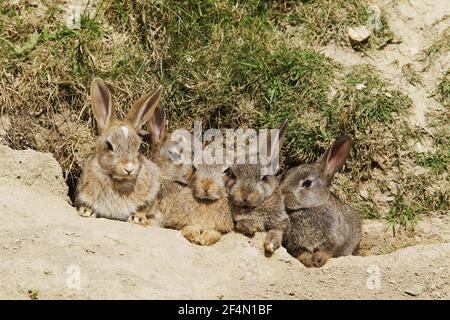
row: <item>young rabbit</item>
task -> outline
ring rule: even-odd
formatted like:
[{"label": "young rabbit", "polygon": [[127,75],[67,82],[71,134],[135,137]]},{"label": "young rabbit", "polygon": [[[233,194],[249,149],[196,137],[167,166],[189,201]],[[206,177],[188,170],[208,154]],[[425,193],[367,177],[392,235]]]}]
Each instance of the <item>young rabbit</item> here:
[{"label": "young rabbit", "polygon": [[149,132],[151,137],[152,159],[158,166],[161,172],[161,187],[157,197],[160,200],[169,194],[176,193],[187,187],[188,184],[193,173],[193,168],[192,164],[183,162],[181,151],[176,140],[172,140],[172,134],[167,133],[166,128],[166,118],[165,113],[162,107],[157,106],[153,116],[149,124]]},{"label": "young rabbit", "polygon": [[[289,220],[285,210],[279,186],[279,182],[277,177],[273,175],[261,175],[261,162],[256,164],[236,164],[231,167],[228,185],[234,218],[236,231],[240,232],[252,238],[257,231],[267,231],[264,247],[266,255],[271,255],[282,245],[282,236],[288,224]],[[287,119],[279,128],[280,130],[279,134],[280,148],[284,137],[287,126]]]},{"label": "young rabbit", "polygon": [[141,139],[138,133],[143,124],[150,119],[160,99],[162,87],[141,97],[135,104],[125,119],[118,119],[114,110],[112,96],[106,84],[100,78],[92,81],[90,92],[93,112],[99,128],[99,137],[97,141],[95,154],[89,157],[83,168],[81,176],[77,186],[75,204],[80,215],[84,217],[92,216],[120,220],[133,220],[137,216],[151,210],[160,187],[160,171],[156,164],[145,158],[139,151],[141,143]]},{"label": "young rabbit", "polygon": [[183,188],[179,192],[170,194],[161,200],[160,207],[164,227],[181,230],[184,237],[191,242],[200,245],[211,245],[220,240],[222,234],[227,233],[233,230],[233,222],[225,185],[227,179],[225,173],[228,165],[215,165],[201,164],[195,166],[195,172],[189,184],[189,188]]},{"label": "young rabbit", "polygon": [[288,171],[284,180],[281,185],[285,206],[290,216],[290,224],[284,236],[283,244],[291,255],[297,258],[307,267],[322,267],[330,257],[335,257],[356,254],[361,237],[361,223],[358,215],[351,207],[338,199],[335,195],[330,192],[330,183],[335,173],[343,166],[351,148],[351,139],[347,136],[341,136],[333,144],[316,163],[301,165]]}]

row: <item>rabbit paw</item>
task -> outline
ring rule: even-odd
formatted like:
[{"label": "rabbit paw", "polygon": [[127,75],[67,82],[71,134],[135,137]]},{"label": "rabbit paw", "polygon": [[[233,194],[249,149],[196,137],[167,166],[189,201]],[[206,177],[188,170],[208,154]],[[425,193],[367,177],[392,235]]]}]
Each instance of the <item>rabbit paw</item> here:
[{"label": "rabbit paw", "polygon": [[326,252],[324,251],[317,251],[312,255],[312,259],[313,267],[321,267],[328,261],[331,256]]},{"label": "rabbit paw", "polygon": [[144,214],[144,216],[139,214],[133,214],[128,218],[128,222],[129,222],[144,226],[147,226],[151,224],[150,222]]},{"label": "rabbit paw", "polygon": [[201,232],[200,231],[197,227],[193,226],[187,226],[182,229],[182,234],[189,242],[200,245],[202,244]]},{"label": "rabbit paw", "polygon": [[77,211],[79,216],[84,217],[95,217],[94,212],[93,210],[87,207],[82,206],[77,209]]},{"label": "rabbit paw", "polygon": [[257,231],[260,231],[260,227],[256,222],[249,220],[241,220],[237,222],[236,226],[236,230],[241,233],[242,233],[247,236],[252,237],[254,236]]},{"label": "rabbit paw", "polygon": [[221,236],[221,233],[215,230],[209,229],[210,230],[205,230],[201,235],[201,244],[204,245],[208,246],[212,245],[220,240]]},{"label": "rabbit paw", "polygon": [[298,258],[303,265],[308,268],[314,267],[317,268],[322,267],[328,260],[331,257],[327,252],[319,250],[312,254],[309,252],[303,252]]},{"label": "rabbit paw", "polygon": [[282,240],[282,231],[276,230],[270,230],[267,234],[266,238],[264,242],[264,247],[266,256],[270,256],[281,246]]}]

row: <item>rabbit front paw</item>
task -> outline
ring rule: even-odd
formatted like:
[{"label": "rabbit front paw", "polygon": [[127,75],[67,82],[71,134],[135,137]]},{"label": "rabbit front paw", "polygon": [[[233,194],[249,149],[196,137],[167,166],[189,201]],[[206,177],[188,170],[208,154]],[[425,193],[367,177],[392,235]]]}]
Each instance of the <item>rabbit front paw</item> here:
[{"label": "rabbit front paw", "polygon": [[260,227],[256,222],[249,220],[241,220],[237,222],[236,226],[236,230],[241,233],[247,236],[252,237],[253,237],[258,230],[259,232],[261,228]]},{"label": "rabbit front paw", "polygon": [[267,234],[266,238],[264,242],[264,247],[266,256],[270,256],[281,246],[282,240],[282,231],[278,230],[270,230]]},{"label": "rabbit front paw", "polygon": [[196,244],[201,245],[202,243],[201,231],[197,227],[193,226],[185,226],[182,230],[181,232],[184,237],[190,242]]},{"label": "rabbit front paw", "polygon": [[329,259],[331,255],[325,251],[321,250],[318,250],[312,254],[309,252],[303,252],[298,258],[303,265],[308,268],[315,267],[313,268],[318,268],[323,266]]},{"label": "rabbit front paw", "polygon": [[77,210],[79,216],[84,217],[95,217],[94,211],[90,208],[82,206],[80,206]]},{"label": "rabbit front paw", "polygon": [[221,236],[221,233],[215,230],[209,229],[210,230],[206,230],[201,233],[201,244],[204,245],[208,246],[212,245],[220,240]]},{"label": "rabbit front paw", "polygon": [[128,218],[128,222],[134,223],[142,226],[146,226],[150,224],[150,222],[147,218],[147,217],[137,214],[133,214]]}]

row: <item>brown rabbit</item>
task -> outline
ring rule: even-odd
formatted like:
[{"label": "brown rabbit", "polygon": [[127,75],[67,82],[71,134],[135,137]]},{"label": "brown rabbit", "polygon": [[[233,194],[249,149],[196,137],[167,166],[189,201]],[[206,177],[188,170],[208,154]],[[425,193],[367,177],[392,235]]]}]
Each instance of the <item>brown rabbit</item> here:
[{"label": "brown rabbit", "polygon": [[211,245],[217,242],[221,238],[221,234],[227,233],[233,230],[233,222],[225,185],[227,179],[225,173],[228,165],[215,165],[201,164],[195,166],[195,172],[189,184],[189,188],[185,188],[176,193],[169,194],[161,200],[160,209],[162,216],[163,226],[169,228],[181,230],[184,237],[191,242],[200,245]]},{"label": "brown rabbit", "polygon": [[356,254],[361,237],[361,223],[358,215],[351,207],[338,199],[335,195],[330,192],[330,184],[335,173],[343,166],[351,148],[351,139],[347,136],[341,136],[333,144],[316,163],[301,165],[288,171],[284,180],[281,185],[285,205],[290,217],[290,224],[284,236],[283,244],[291,255],[297,258],[307,267],[322,267],[330,257],[335,257]]},{"label": "brown rabbit", "polygon": [[[288,217],[285,210],[279,186],[278,178],[273,175],[261,175],[261,164],[236,164],[231,167],[228,185],[229,191],[235,223],[235,230],[251,237],[258,231],[268,231],[264,245],[265,252],[268,256],[272,254],[282,245],[282,235],[288,224]],[[284,138],[287,126],[287,119],[279,128],[280,130],[279,134],[280,148]]]},{"label": "brown rabbit", "polygon": [[100,79],[94,79],[91,85],[91,93],[92,109],[99,128],[99,137],[97,141],[95,154],[89,157],[84,166],[77,187],[75,201],[79,214],[84,217],[91,216],[120,220],[129,220],[134,221],[134,217],[151,209],[154,204],[155,199],[160,187],[160,171],[156,165],[138,152],[142,141],[138,133],[140,129],[152,116],[161,96],[162,87],[141,97],[135,104],[125,119],[118,119],[114,110],[112,96],[106,84]]}]

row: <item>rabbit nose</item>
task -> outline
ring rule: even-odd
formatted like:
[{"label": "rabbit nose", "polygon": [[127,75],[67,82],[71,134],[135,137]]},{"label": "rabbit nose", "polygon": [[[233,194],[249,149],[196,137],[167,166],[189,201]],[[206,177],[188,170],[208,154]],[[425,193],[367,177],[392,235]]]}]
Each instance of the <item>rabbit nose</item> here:
[{"label": "rabbit nose", "polygon": [[201,187],[205,192],[206,193],[208,192],[211,187],[212,183],[211,181],[206,181],[202,183],[201,182]]},{"label": "rabbit nose", "polygon": [[241,198],[242,196],[242,201],[245,202],[247,202],[249,195],[249,193],[242,193]]},{"label": "rabbit nose", "polygon": [[127,164],[124,168],[123,168],[125,172],[127,175],[131,175],[134,171],[135,169],[133,165],[134,164],[128,163]]}]

